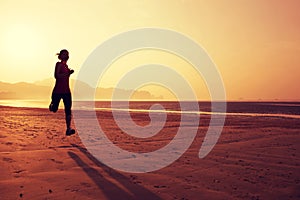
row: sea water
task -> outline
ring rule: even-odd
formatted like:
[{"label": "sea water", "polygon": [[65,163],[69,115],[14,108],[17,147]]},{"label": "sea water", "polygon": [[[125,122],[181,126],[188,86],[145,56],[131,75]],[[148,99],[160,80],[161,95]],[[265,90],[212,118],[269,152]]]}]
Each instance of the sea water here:
[{"label": "sea water", "polygon": [[[120,101],[114,102],[113,107],[110,101],[96,101],[91,103],[90,101],[77,101],[73,103],[73,109],[87,110],[106,111],[116,110],[122,112],[122,111],[137,112],[147,112],[158,113],[162,112],[176,114],[204,114],[208,115],[213,114],[223,115],[250,116],[273,117],[277,117],[300,118],[300,102],[230,102],[226,102],[226,113],[225,111],[218,108],[225,104],[221,102],[216,102],[212,103],[203,101],[197,102],[199,109],[194,109],[195,102],[184,102],[185,107],[182,110],[180,102],[172,101],[129,101],[131,102],[124,101]],[[5,106],[23,107],[44,108],[48,108],[50,101],[44,100],[0,100],[0,105]],[[156,104],[162,105],[157,109],[149,109]],[[60,105],[60,109],[63,109],[63,102],[61,101]],[[212,105],[215,106],[215,109],[212,108]],[[219,109],[223,112],[218,112]]]}]

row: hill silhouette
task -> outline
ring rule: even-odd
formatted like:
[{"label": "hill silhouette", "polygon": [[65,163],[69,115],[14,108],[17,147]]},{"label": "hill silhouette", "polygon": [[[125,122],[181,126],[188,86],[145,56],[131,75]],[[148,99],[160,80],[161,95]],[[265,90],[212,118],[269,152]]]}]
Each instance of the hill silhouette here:
[{"label": "hill silhouette", "polygon": [[[51,94],[55,81],[54,79],[50,78],[46,79],[32,83],[22,82],[16,83],[12,83],[0,82],[0,100],[20,100],[24,99],[29,100],[47,100],[51,98]],[[95,91],[95,99],[104,100],[111,99],[113,92],[118,92],[118,97],[120,100],[125,99],[128,95],[133,94],[131,99],[138,100],[144,100],[159,99],[163,98],[152,95],[149,91],[135,90],[129,90],[118,88],[96,88],[96,90],[84,82],[78,81],[71,79],[70,82],[70,87],[72,92],[76,81],[76,86],[80,92],[80,94],[76,94],[77,100],[82,100],[86,99],[87,95],[91,92]]]}]

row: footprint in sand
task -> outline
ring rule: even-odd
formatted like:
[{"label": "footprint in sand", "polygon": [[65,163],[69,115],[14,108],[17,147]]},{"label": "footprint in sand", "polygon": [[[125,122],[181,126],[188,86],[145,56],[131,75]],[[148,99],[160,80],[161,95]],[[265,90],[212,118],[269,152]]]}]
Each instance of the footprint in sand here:
[{"label": "footprint in sand", "polygon": [[62,163],[64,162],[60,161],[53,159],[49,159],[52,161],[58,164],[64,164]]},{"label": "footprint in sand", "polygon": [[16,161],[10,158],[6,157],[5,156],[2,160],[6,162],[13,163],[11,162],[16,162]]},{"label": "footprint in sand", "polygon": [[27,170],[17,170],[12,173],[14,173],[18,174]]}]

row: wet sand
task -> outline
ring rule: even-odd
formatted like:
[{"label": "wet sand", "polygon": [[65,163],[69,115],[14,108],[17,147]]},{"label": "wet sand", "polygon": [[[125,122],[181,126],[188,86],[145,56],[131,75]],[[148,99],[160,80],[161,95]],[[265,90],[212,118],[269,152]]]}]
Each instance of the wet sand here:
[{"label": "wet sand", "polygon": [[[65,135],[64,113],[61,109],[55,114],[51,113],[46,109],[30,108],[0,107],[0,199],[300,199],[300,119],[273,117],[237,116],[228,116],[222,133],[216,146],[204,159],[199,159],[198,153],[209,123],[209,115],[202,116],[197,136],[189,149],[174,163],[158,171],[140,174],[120,172],[107,167],[95,159],[83,146],[78,135],[67,137]],[[179,114],[168,114],[168,120],[163,131],[149,140],[136,140],[121,132],[113,121],[111,113],[107,111],[98,111],[98,115],[100,123],[109,138],[117,145],[127,150],[138,152],[148,152],[162,147],[171,140],[179,126]],[[131,115],[139,125],[149,124],[149,117],[142,113],[136,113]]]}]

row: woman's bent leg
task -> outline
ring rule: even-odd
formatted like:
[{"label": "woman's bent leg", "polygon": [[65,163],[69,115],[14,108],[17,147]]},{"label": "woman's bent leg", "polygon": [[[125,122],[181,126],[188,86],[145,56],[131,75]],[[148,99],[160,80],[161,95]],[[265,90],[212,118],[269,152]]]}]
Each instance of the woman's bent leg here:
[{"label": "woman's bent leg", "polygon": [[52,93],[52,97],[51,98],[52,100],[50,105],[49,106],[49,110],[55,113],[56,112],[57,112],[59,105],[61,97],[61,94]]}]

